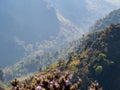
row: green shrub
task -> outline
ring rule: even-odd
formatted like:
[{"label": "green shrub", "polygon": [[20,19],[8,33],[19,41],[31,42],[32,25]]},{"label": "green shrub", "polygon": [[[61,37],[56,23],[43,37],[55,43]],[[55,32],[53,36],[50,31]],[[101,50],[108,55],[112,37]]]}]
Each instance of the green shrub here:
[{"label": "green shrub", "polygon": [[96,67],[95,70],[96,75],[99,75],[103,70],[103,66],[100,66],[100,65]]},{"label": "green shrub", "polygon": [[99,59],[105,59],[106,58],[106,54],[102,53],[99,54]]}]

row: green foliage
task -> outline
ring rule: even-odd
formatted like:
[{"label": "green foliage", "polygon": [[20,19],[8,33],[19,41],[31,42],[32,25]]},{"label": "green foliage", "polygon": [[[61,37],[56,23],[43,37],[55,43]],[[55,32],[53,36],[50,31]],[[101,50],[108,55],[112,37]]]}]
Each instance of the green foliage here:
[{"label": "green foliage", "polygon": [[96,75],[99,75],[103,70],[103,66],[100,66],[100,65],[96,67],[95,70]]},{"label": "green foliage", "polygon": [[102,53],[100,53],[98,57],[100,58],[98,59],[105,59],[106,58],[106,54]]}]

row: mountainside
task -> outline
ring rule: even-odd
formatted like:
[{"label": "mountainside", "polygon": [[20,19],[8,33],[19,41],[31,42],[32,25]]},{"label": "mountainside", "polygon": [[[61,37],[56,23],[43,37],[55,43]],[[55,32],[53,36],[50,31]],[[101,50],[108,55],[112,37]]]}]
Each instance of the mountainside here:
[{"label": "mountainside", "polygon": [[[16,63],[21,60],[24,56],[38,51],[42,49],[42,50],[53,49],[51,48],[56,47],[58,48],[63,46],[70,41],[75,39],[79,37],[79,35],[83,33],[82,29],[79,28],[70,21],[65,18],[58,12],[56,12],[54,8],[50,7],[48,7],[46,2],[42,0],[37,0],[31,1],[33,0],[22,1],[24,0],[19,1],[11,0],[12,1],[6,0],[8,1],[1,1],[0,4],[0,19],[1,17],[0,26],[0,31],[1,29],[0,38],[1,43],[0,52],[1,56],[0,58],[1,64],[3,67],[15,64]],[[71,35],[73,36],[71,39]]]},{"label": "mountainside", "polygon": [[[60,30],[59,22],[56,16],[55,10],[52,8],[47,9],[46,3],[42,0],[25,0],[27,1],[22,0],[18,1],[14,0],[5,0],[0,1],[0,39],[1,42],[0,51],[1,56],[0,57],[1,65],[4,66],[13,64],[18,61],[18,60],[24,56],[25,51],[24,49],[30,50],[28,49],[34,49],[34,46],[31,44],[35,44],[37,42],[44,42],[42,41],[47,40],[51,37],[49,36],[53,36],[57,35]],[[27,46],[25,48],[25,45],[29,45]],[[20,47],[21,46],[23,47]]]},{"label": "mountainside", "polygon": [[[75,74],[73,81],[77,81],[76,80],[78,76],[83,79],[82,80],[81,89],[83,90],[87,90],[89,85],[90,85],[91,81],[97,80],[99,83],[103,88],[103,90],[120,90],[120,85],[119,87],[120,79],[120,54],[119,50],[120,48],[120,24],[116,24],[118,25],[112,25],[107,28],[104,30],[99,30],[90,34],[83,36],[83,38],[78,42],[82,42],[82,44],[79,44],[77,48],[76,46],[76,51],[69,53],[69,58],[67,61],[62,60],[48,67],[46,68],[48,69],[41,70],[43,71],[35,74],[38,75],[43,73],[47,74],[49,72],[51,72],[57,69],[59,69],[62,71],[67,72],[71,72]],[[24,82],[28,81],[29,85],[31,83],[34,77],[33,78],[30,77]],[[82,48],[82,52],[81,50]]]},{"label": "mountainside", "polygon": [[[67,70],[74,71],[76,76],[77,75],[80,76],[82,78],[83,82],[82,90],[86,90],[88,85],[89,85],[91,80],[94,81],[94,80],[98,80],[98,81],[103,88],[105,90],[119,90],[120,88],[119,84],[120,82],[120,55],[119,57],[120,51],[119,53],[120,49],[120,24],[116,25],[112,25],[107,28],[103,30],[98,30],[98,31],[83,37],[82,41],[82,45],[81,43],[76,49],[76,52],[73,52],[70,54],[68,62],[65,64],[59,63],[60,65],[64,65],[58,68],[61,68],[63,70]],[[48,69],[51,70],[51,69],[52,68]],[[81,50],[82,48],[82,52]]]},{"label": "mountainside", "polygon": [[104,18],[97,21],[91,29],[93,31],[94,31],[106,28],[107,27],[112,24],[119,24],[120,22],[120,9],[116,10],[113,11]]},{"label": "mountainside", "polygon": [[[23,57],[20,61],[13,65],[4,69],[4,72],[6,80],[9,80],[15,77],[19,77],[24,75],[38,71],[39,69],[43,69],[52,64],[62,59],[67,59],[68,55],[68,52],[73,51],[76,49],[81,42],[82,41],[77,41],[72,43],[74,44],[70,45],[69,44],[65,46],[65,43],[67,43],[71,42],[79,37],[81,37],[84,32],[81,31],[83,30],[79,28],[70,21],[62,16],[58,11],[57,14],[57,18],[59,21],[60,26],[61,26],[59,34],[56,34],[59,36],[53,37],[49,40],[44,41],[42,44],[38,43],[35,46],[33,51],[32,48],[33,50],[31,43],[29,46],[29,44],[25,46],[23,44],[25,43],[17,39],[17,41],[21,46],[22,44],[27,51],[28,49],[29,54]],[[113,17],[109,23],[116,22],[120,21],[119,20],[119,19],[115,19],[117,15],[118,17],[116,18],[119,18],[118,10],[111,12],[114,14],[110,14],[109,17]],[[86,46],[82,46],[81,52],[82,51],[83,51],[85,47]],[[107,18],[104,20],[109,21],[110,18]],[[63,46],[66,47],[68,48],[63,48]],[[108,17],[107,15],[106,17]],[[104,21],[103,23],[105,23]],[[71,47],[71,51],[70,49]]]},{"label": "mountainside", "polygon": [[[18,1],[13,0],[9,1],[8,0],[6,1],[0,1],[0,19],[1,17],[0,26],[1,31],[0,36],[1,43],[0,52],[1,56],[0,57],[1,65],[6,68],[2,71],[4,71],[4,76],[5,80],[10,80],[15,77],[21,77],[21,76],[35,72],[39,70],[43,70],[48,66],[60,60],[68,59],[69,55],[68,53],[70,52],[74,52],[77,48],[78,46],[82,44],[82,40],[83,38],[77,41],[73,41],[75,40],[82,37],[82,34],[84,37],[84,33],[88,31],[88,27],[98,18],[103,16],[107,13],[116,8],[110,5],[112,4],[104,3],[105,5],[100,0],[100,4],[99,8],[95,6],[98,5],[99,1],[93,2],[87,0],[83,1],[76,1],[70,0],[69,3],[66,0],[65,3],[58,1],[53,2],[53,1],[40,0],[31,1],[33,0],[22,1],[24,0]],[[85,46],[83,45],[79,52],[81,52],[84,50]],[[97,8],[97,10],[93,10],[92,6],[91,8],[91,2],[93,6]],[[101,10],[100,5],[101,7],[106,8]],[[70,41],[71,42],[73,43],[69,45]],[[68,11],[72,11],[69,14]],[[4,66],[8,65],[8,67]]]},{"label": "mountainside", "polygon": [[[43,70],[48,66],[52,64],[61,60],[67,59],[68,57],[68,53],[74,51],[75,51],[75,46],[76,48],[78,43],[79,42],[75,41],[70,43],[69,44],[68,46],[67,44],[65,48],[58,49],[52,50],[54,49],[42,50],[42,49],[34,51],[34,52],[29,55],[28,55],[23,58],[22,59],[22,60],[15,64],[11,66],[7,67],[3,69],[4,73],[4,76],[5,80],[10,80],[14,78],[15,77],[19,77],[24,76],[31,73],[37,72],[39,70]],[[58,48],[56,47],[58,46],[54,47],[54,48]]]},{"label": "mountainside", "polygon": [[[117,25],[112,25],[105,29],[105,31],[99,31],[93,34],[86,44],[84,49],[85,49],[81,54],[80,52],[80,56],[82,59],[87,61],[88,65],[89,74],[88,75],[90,78],[97,79],[101,84],[105,90],[119,90],[120,88],[119,84],[118,84],[120,81],[120,76],[120,58],[119,56],[120,52],[119,53],[120,45],[120,35],[120,26],[119,24]],[[101,33],[98,33],[99,32]]]},{"label": "mountainside", "polygon": [[50,6],[54,8],[60,12],[63,16],[71,21],[76,25],[79,27],[80,27],[86,32],[88,32],[88,28],[92,25],[93,25],[95,21],[102,17],[103,17],[109,13],[110,12],[114,10],[119,8],[119,4],[116,4],[120,2],[117,0],[113,1],[109,0],[90,0],[92,1],[88,0],[67,0],[63,2],[64,1],[59,0],[55,1],[57,0],[46,0],[44,1],[48,2],[48,6]]},{"label": "mountainside", "polygon": [[47,48],[56,47],[58,48],[58,44],[61,47],[68,42],[75,39],[80,37],[81,35],[82,34],[88,31],[88,27],[91,26],[94,21],[101,17],[102,17],[112,10],[118,8],[119,5],[114,5],[107,1],[100,1],[92,0],[94,1],[84,0],[76,0],[78,1],[68,0],[64,1],[64,2],[60,0],[33,0],[35,1],[29,0],[24,1],[22,0],[18,1],[12,0],[5,0],[7,1],[2,0],[1,2],[0,0],[0,20],[1,18],[0,25],[0,31],[1,29],[0,38],[1,43],[0,50],[0,54],[1,54],[0,58],[1,64],[3,67],[8,66],[14,64],[19,61],[26,55],[30,54],[30,53],[42,48],[47,49]]}]

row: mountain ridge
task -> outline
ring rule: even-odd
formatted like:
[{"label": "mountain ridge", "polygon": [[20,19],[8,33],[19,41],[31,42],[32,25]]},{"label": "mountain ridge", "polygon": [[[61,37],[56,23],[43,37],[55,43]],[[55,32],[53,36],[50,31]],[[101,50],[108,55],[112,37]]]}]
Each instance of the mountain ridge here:
[{"label": "mountain ridge", "polygon": [[[16,64],[14,62],[12,63],[11,60],[16,61],[16,62],[21,60],[20,59],[26,55],[29,55],[32,51],[34,52],[37,48],[37,50],[42,48],[43,49],[52,48],[56,45],[58,47],[57,45],[60,45],[60,47],[64,46],[64,43],[65,44],[71,40],[73,40],[79,37],[79,34],[84,33],[81,31],[83,30],[79,28],[73,23],[69,20],[64,17],[60,12],[54,11],[56,10],[52,7],[48,7],[45,1],[44,0],[38,1],[40,0],[36,0],[33,2],[32,0],[28,2],[28,1],[21,3],[24,1],[20,1],[18,2],[13,0],[11,1],[4,1],[0,3],[4,5],[0,5],[6,8],[0,8],[1,17],[2,19],[0,23],[1,23],[1,32],[0,34],[2,46],[1,47],[1,51],[3,51],[4,52],[0,52],[2,54],[1,59],[1,60],[4,59],[4,60],[0,62],[4,62],[4,64],[1,64],[4,66],[6,59],[8,63],[14,64]],[[9,54],[9,52],[7,50],[11,51],[12,53]],[[71,39],[71,35],[75,37]],[[7,31],[11,33],[6,33]],[[3,49],[6,47],[6,48],[4,51]],[[3,56],[6,55],[7,55],[7,57]],[[76,34],[78,35],[74,35],[74,33]],[[7,46],[9,43],[9,47]],[[74,31],[73,29],[74,27]]]},{"label": "mountain ridge", "polygon": [[118,10],[115,10],[111,12],[105,17],[104,18],[97,21],[94,25],[94,26],[91,27],[91,31],[93,31],[100,30],[101,28],[101,30],[107,27],[112,24],[119,24],[120,22],[120,18],[119,20],[120,16],[120,9],[116,9]]},{"label": "mountain ridge", "polygon": [[[2,45],[0,49],[4,52],[0,52],[1,54],[1,62],[3,59],[4,64],[1,64],[4,66],[6,59],[8,64],[9,63],[13,64],[15,63],[10,61],[12,60],[16,62],[21,60],[20,59],[25,55],[29,54],[29,51],[38,49],[39,47],[43,49],[45,44],[48,44],[53,45],[50,43],[52,43],[56,44],[57,43],[53,41],[55,40],[53,39],[52,38],[52,42],[48,42],[51,40],[51,36],[53,38],[58,38],[54,41],[62,41],[62,45],[60,42],[56,42],[59,44],[56,45],[64,46],[64,44],[72,39],[71,36],[73,36],[75,40],[75,38],[81,37],[82,36],[78,34],[80,33],[81,34],[88,32],[88,26],[96,17],[97,16],[104,16],[100,14],[104,14],[104,13],[99,13],[99,15],[95,15],[96,11],[95,12],[91,13],[89,13],[87,7],[85,7],[89,4],[95,6],[98,4],[98,1],[94,3],[93,1],[88,2],[87,0],[85,1],[65,1],[65,3],[58,1],[45,0],[37,1],[39,0],[31,1],[33,0],[22,2],[24,1],[20,1],[10,0],[12,1],[6,0],[8,1],[1,1],[1,6],[0,4],[1,10],[0,8],[1,18],[1,29],[1,34],[0,32],[1,41]],[[106,10],[105,12],[106,13],[116,8],[117,7],[110,7],[111,5],[107,3],[107,5],[105,2],[106,6],[102,4],[104,8],[108,9],[109,6],[110,8],[110,10]],[[62,22],[62,25],[60,20],[58,20],[59,18],[60,15],[62,18],[63,19],[69,21],[67,24],[69,24],[66,28],[65,24],[66,25],[66,22]],[[20,41],[22,45],[21,46],[23,47],[20,47],[20,45],[17,41],[16,43],[16,39]],[[44,32],[49,29],[49,33]],[[100,10],[97,10],[97,11],[102,12],[101,9],[99,7]],[[86,14],[84,16],[84,13],[88,13]],[[86,17],[90,17],[88,18],[86,20]],[[11,53],[7,52],[10,51],[11,51]],[[3,56],[6,55],[7,55],[7,57]],[[44,20],[44,18],[46,19],[48,20]],[[69,4],[69,5],[66,4],[70,3]],[[62,4],[63,6],[63,7],[61,6]],[[10,44],[9,45],[9,46],[6,45]],[[78,4],[80,3],[81,5]],[[86,10],[81,10],[84,9]],[[94,15],[96,16],[92,16],[93,15]],[[83,20],[81,19],[84,18]],[[10,33],[5,33],[8,32]],[[69,6],[69,10],[68,8]]]},{"label": "mountain ridge", "polygon": [[[112,25],[107,28],[103,30],[99,30],[90,34],[84,36],[82,40],[82,44],[79,44],[75,51],[70,53],[69,52],[69,56],[68,60],[62,60],[50,66],[49,66],[45,69],[35,74],[39,75],[41,73],[45,73],[49,72],[53,70],[53,71],[59,68],[61,70],[67,72],[74,72],[75,76],[73,81],[76,80],[76,79],[78,75],[81,79],[82,77],[82,84],[81,89],[84,90],[88,89],[88,85],[89,86],[91,81],[97,80],[103,88],[103,89],[108,90],[119,90],[120,88],[119,84],[120,80],[120,76],[119,78],[120,72],[120,64],[119,57],[120,59],[119,53],[120,45],[120,34],[119,30],[120,28],[120,24],[116,24],[118,25]],[[30,77],[29,80],[31,80]],[[80,50],[83,49],[82,51]],[[29,83],[31,83],[30,81]]]}]

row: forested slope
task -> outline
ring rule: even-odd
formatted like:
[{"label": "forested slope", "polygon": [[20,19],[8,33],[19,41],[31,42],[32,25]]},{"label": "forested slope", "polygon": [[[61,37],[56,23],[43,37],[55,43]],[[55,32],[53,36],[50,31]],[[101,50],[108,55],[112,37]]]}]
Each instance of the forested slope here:
[{"label": "forested slope", "polygon": [[[77,48],[76,46],[76,51],[70,52],[68,55],[69,59],[67,60],[61,60],[57,63],[54,64],[39,72],[35,74],[35,76],[38,75],[38,76],[44,73],[47,75],[50,72],[54,71],[57,69],[67,73],[68,72],[72,73],[74,76],[75,77],[71,80],[74,82],[78,79],[76,78],[79,77],[82,79],[81,89],[84,90],[88,89],[89,84],[90,86],[91,81],[97,80],[99,83],[101,88],[101,86],[102,86],[104,90],[120,90],[120,85],[119,87],[120,79],[120,54],[119,56],[120,52],[120,35],[120,25],[118,24],[116,25],[112,25],[107,28],[104,30],[99,30],[90,34],[86,35],[83,35],[83,37],[81,41],[78,41],[82,43],[83,44],[79,44]],[[33,75],[32,77],[30,76],[29,78],[24,81],[29,81],[29,84],[32,83]]]}]

